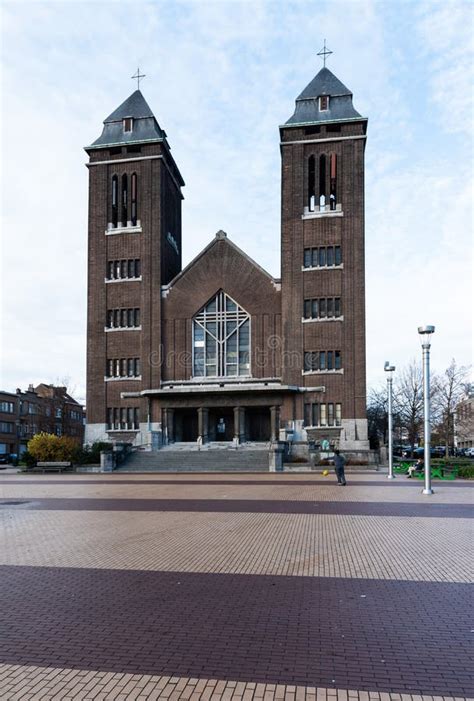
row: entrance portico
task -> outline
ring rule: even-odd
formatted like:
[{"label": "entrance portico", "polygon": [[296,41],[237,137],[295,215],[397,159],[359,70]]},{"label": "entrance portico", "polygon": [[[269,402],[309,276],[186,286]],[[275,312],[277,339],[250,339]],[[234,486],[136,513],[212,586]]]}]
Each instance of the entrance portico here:
[{"label": "entrance portico", "polygon": [[278,380],[269,379],[262,381],[240,381],[163,383],[162,389],[145,391],[133,396],[147,397],[154,425],[161,424],[162,436],[162,445],[185,442],[196,442],[202,445],[215,442],[233,442],[235,446],[249,442],[274,442],[279,440],[280,420],[280,409],[286,396],[299,391],[298,387],[283,386]]},{"label": "entrance portico", "polygon": [[191,408],[171,407],[163,409],[163,426],[166,426],[166,443],[183,442],[193,442],[197,441],[202,444],[213,442],[233,442],[237,444],[248,442],[267,442],[271,440],[277,440],[279,428],[279,407],[273,406],[250,407],[239,405],[234,407],[222,406],[209,407],[201,406]]}]

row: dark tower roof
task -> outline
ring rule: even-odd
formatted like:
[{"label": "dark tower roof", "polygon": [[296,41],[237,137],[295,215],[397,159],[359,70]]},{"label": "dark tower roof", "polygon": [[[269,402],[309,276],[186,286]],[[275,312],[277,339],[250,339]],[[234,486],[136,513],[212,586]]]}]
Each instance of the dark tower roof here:
[{"label": "dark tower roof", "polygon": [[[163,141],[166,137],[165,131],[161,129],[149,106],[143,96],[140,90],[136,90],[116,109],[104,120],[104,127],[101,135],[88,149],[100,148],[117,145],[158,141]],[[133,118],[132,132],[125,132],[123,122],[124,118]]]},{"label": "dark tower roof", "polygon": [[[328,122],[358,120],[363,119],[359,113],[354,109],[352,102],[352,93],[328,68],[323,67],[297,98],[294,115],[285,123],[290,126]],[[329,105],[327,110],[321,111],[319,101],[320,96],[329,96]]]}]

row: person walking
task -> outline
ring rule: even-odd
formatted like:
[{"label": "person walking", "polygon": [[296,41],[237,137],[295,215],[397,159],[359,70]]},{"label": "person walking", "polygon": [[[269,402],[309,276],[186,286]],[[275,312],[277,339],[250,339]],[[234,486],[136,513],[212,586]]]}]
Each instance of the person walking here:
[{"label": "person walking", "polygon": [[341,455],[339,450],[335,448],[334,455],[334,462],[336,475],[337,477],[338,485],[342,486],[346,486],[346,482],[344,470],[346,462],[345,456]]}]

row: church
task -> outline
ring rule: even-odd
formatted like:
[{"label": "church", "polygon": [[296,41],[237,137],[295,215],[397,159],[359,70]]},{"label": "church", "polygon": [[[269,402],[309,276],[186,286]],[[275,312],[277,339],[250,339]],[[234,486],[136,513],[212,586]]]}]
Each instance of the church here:
[{"label": "church", "polygon": [[281,276],[275,279],[241,249],[230,233],[218,230],[198,256],[183,268],[182,257],[182,233],[183,177],[172,155],[167,135],[138,89],[105,119],[101,136],[85,149],[89,158],[87,382],[86,444],[101,440],[130,443],[154,451],[176,443],[204,445],[226,442],[241,450],[256,443],[274,444],[286,440],[303,454],[309,445],[329,444],[354,455],[368,452],[366,409],[364,235],[364,157],[367,122],[354,108],[352,93],[325,65],[297,97],[293,114],[279,129],[281,160]]}]

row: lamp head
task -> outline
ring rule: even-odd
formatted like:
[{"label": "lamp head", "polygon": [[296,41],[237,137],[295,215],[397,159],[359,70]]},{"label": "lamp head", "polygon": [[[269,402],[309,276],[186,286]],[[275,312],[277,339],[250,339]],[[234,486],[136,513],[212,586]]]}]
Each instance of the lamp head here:
[{"label": "lamp head", "polygon": [[390,365],[390,361],[386,361],[384,365],[384,371],[388,372],[392,372],[396,369],[394,365]]},{"label": "lamp head", "polygon": [[435,332],[435,327],[432,325],[422,326],[418,327],[418,332],[420,335],[421,341],[423,346],[427,345],[429,347],[431,335]]}]

